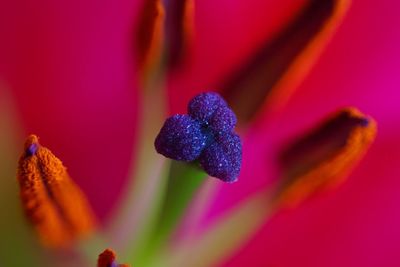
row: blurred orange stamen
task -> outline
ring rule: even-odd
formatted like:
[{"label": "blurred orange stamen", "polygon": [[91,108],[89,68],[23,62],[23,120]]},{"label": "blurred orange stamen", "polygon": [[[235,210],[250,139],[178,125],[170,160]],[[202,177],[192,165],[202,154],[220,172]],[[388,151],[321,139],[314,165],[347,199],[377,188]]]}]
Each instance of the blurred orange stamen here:
[{"label": "blurred orange stamen", "polygon": [[129,265],[125,264],[116,264],[115,262],[116,258],[116,254],[113,250],[109,249],[106,249],[99,255],[98,260],[97,266],[100,267],[109,267],[113,266],[122,267],[129,267]]},{"label": "blurred orange stamen", "polygon": [[281,155],[281,163],[284,177],[283,182],[278,189],[277,198],[277,202],[284,206],[295,206],[304,200],[315,194],[336,186],[342,183],[353,168],[362,158],[375,138],[376,134],[376,124],[373,119],[364,115],[354,108],[347,108],[340,111],[335,114],[309,133],[288,147]]},{"label": "blurred orange stamen", "polygon": [[223,94],[237,115],[240,123],[247,123],[259,113],[267,109],[271,111],[283,105],[314,64],[325,46],[328,42],[345,15],[349,5],[350,0],[310,0],[290,23],[271,40],[266,41],[246,64],[239,69],[222,84]]},{"label": "blurred orange stamen", "polygon": [[173,68],[179,66],[187,56],[189,52],[193,40],[194,26],[194,0],[173,0],[170,4],[171,8],[167,9],[167,20],[168,46],[168,60],[169,66]]},{"label": "blurred orange stamen", "polygon": [[138,62],[140,70],[144,72],[148,71],[156,62],[160,60],[162,51],[162,44],[164,36],[164,30],[165,10],[163,4],[161,0],[145,0],[143,8],[139,19],[136,38],[137,40],[137,48]]}]

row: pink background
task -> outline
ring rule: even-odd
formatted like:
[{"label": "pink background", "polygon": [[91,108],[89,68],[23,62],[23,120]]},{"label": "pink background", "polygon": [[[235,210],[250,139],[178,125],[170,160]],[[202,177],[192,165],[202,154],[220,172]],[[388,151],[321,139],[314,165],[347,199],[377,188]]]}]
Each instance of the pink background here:
[{"label": "pink background", "polygon": [[[309,201],[297,209],[276,215],[255,237],[223,266],[400,266],[398,251],[400,240],[400,190],[399,169],[400,149],[400,92],[400,22],[399,18],[400,2],[393,0],[354,0],[347,16],[311,73],[300,86],[284,109],[271,118],[261,118],[244,138],[245,149],[241,184],[223,187],[210,214],[211,217],[274,179],[274,154],[286,140],[336,108],[349,105],[355,106],[377,119],[379,130],[377,140],[364,160],[351,176],[348,182],[336,191]],[[34,133],[63,160],[71,175],[83,187],[101,220],[105,220],[118,199],[128,171],[136,129],[138,94],[132,48],[132,34],[139,5],[138,1],[38,1],[28,0],[4,1],[0,1],[0,77],[12,90],[26,134]],[[196,23],[197,33],[192,66],[181,72],[171,74],[168,81],[171,112],[184,112],[187,101],[197,92],[211,89],[261,43],[278,29],[304,1],[203,0],[196,2]]]}]

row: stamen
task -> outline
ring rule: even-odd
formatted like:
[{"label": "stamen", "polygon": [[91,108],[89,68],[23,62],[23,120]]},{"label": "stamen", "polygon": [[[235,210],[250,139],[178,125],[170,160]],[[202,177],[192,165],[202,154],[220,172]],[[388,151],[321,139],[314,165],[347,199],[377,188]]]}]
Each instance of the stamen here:
[{"label": "stamen", "polygon": [[376,124],[373,119],[364,115],[355,108],[349,108],[339,111],[316,128],[298,140],[282,152],[280,159],[284,177],[277,193],[277,198],[279,203],[286,206],[294,206],[315,194],[337,186],[343,182],[347,175],[362,158],[375,138],[376,132]]},{"label": "stamen", "polygon": [[136,36],[137,40],[137,50],[138,60],[139,66],[142,71],[146,71],[149,68],[158,60],[160,60],[161,54],[161,50],[164,32],[163,27],[164,22],[165,18],[165,12],[163,4],[161,0],[145,0],[143,8],[140,14]]},{"label": "stamen", "polygon": [[47,148],[43,147],[39,144],[37,136],[31,135],[26,140],[24,152],[20,158],[17,175],[20,187],[20,195],[23,207],[28,218],[38,234],[40,239],[44,245],[51,247],[65,247],[70,245],[73,241],[86,235],[93,230],[95,223],[95,218],[90,206],[83,193],[80,189],[70,178],[66,170],[61,161],[52,154]]},{"label": "stamen", "polygon": [[349,0],[310,0],[299,13],[297,17],[272,39],[265,42],[249,61],[244,64],[226,80],[222,83],[223,95],[236,114],[240,123],[247,123],[266,107],[271,108],[282,105],[290,95],[295,87],[305,76],[311,68],[332,34],[341,21],[346,11]]},{"label": "stamen", "polygon": [[166,45],[168,49],[168,65],[172,68],[180,66],[184,59],[188,54],[191,42],[193,38],[194,24],[194,0],[169,0],[167,8],[167,34],[168,38],[167,40],[168,44]]},{"label": "stamen", "polygon": [[98,260],[97,267],[129,267],[129,265],[125,264],[117,264],[116,261],[116,254],[114,251],[110,249],[106,249],[99,255]]}]

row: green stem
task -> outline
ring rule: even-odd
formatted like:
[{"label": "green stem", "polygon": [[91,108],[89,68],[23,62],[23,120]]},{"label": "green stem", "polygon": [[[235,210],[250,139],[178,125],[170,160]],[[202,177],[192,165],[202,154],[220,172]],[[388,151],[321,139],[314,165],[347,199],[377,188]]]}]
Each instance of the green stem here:
[{"label": "green stem", "polygon": [[132,162],[130,183],[126,187],[120,208],[112,218],[116,218],[110,224],[108,235],[112,241],[110,245],[124,257],[130,257],[134,259],[141,248],[143,242],[147,240],[160,209],[162,197],[164,195],[169,162],[155,151],[154,146],[154,140],[166,116],[163,90],[161,90],[162,79],[155,77],[154,80],[148,82],[145,86],[142,97],[138,138],[139,142],[136,143],[137,153]]},{"label": "green stem", "polygon": [[160,251],[163,250],[172,236],[176,231],[177,227],[181,221],[188,207],[207,175],[195,165],[191,164],[176,162],[174,161],[171,168],[168,181],[166,194],[163,200],[163,204],[159,215],[150,237],[146,243],[142,244],[142,253],[135,259],[135,263],[139,266],[149,266],[153,260]]}]

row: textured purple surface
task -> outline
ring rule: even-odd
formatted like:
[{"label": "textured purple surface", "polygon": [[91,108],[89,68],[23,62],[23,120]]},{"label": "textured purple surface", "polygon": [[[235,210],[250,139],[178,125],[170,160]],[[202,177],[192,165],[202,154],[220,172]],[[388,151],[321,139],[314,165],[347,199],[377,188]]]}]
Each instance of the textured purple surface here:
[{"label": "textured purple surface", "polygon": [[188,114],[202,123],[207,124],[209,120],[217,109],[220,107],[227,107],[227,104],[219,94],[212,92],[208,92],[206,93],[202,93],[196,96],[189,102],[188,107]]},{"label": "textured purple surface", "polygon": [[226,132],[231,132],[234,128],[237,122],[237,120],[236,116],[232,110],[230,108],[226,107],[219,107],[214,113],[210,119],[209,121],[209,125],[211,129],[215,132],[221,133]]},{"label": "textured purple surface", "polygon": [[155,145],[157,152],[169,158],[184,161],[193,161],[198,159],[204,170],[210,175],[229,183],[237,181],[241,166],[242,156],[242,147],[240,137],[232,132],[237,122],[236,116],[223,99],[216,93],[209,92],[198,95],[191,100],[188,106],[188,111],[189,115],[175,115],[167,119],[159,133],[155,141]]},{"label": "textured purple surface", "polygon": [[174,115],[166,120],[155,141],[155,147],[157,152],[169,158],[182,161],[192,161],[198,158],[205,146],[206,137],[201,131],[201,127],[199,123],[187,115]]},{"label": "textured purple surface", "polygon": [[200,157],[200,164],[208,174],[212,176],[217,177],[225,182],[232,183],[237,181],[241,166],[242,156],[242,145],[239,136],[234,133],[228,133],[216,137],[215,142],[208,147],[203,152]]}]

